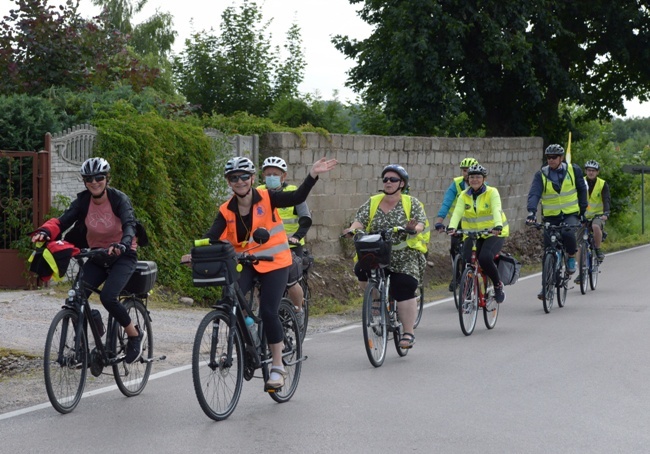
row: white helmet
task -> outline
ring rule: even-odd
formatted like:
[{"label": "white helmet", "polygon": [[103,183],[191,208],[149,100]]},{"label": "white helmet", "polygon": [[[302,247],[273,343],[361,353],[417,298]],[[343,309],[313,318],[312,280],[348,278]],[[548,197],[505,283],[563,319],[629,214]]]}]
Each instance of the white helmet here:
[{"label": "white helmet", "polygon": [[108,162],[102,158],[96,157],[87,159],[82,165],[80,169],[81,176],[92,176],[102,174],[107,175],[110,171],[110,166]]},{"label": "white helmet", "polygon": [[255,165],[251,160],[246,157],[232,157],[226,164],[224,171],[224,175],[228,175],[233,172],[240,171],[250,174],[255,174],[256,172]]},{"label": "white helmet", "polygon": [[268,167],[275,167],[280,169],[284,172],[286,173],[288,169],[286,162],[281,158],[279,157],[269,157],[265,159],[263,163],[262,170],[266,169]]}]

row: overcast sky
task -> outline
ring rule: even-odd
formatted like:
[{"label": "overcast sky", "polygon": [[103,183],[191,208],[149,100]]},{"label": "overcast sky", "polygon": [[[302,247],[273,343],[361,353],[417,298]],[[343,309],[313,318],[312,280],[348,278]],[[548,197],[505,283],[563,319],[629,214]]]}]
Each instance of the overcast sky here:
[{"label": "overcast sky", "polygon": [[[359,4],[351,5],[348,0],[258,0],[256,4],[261,5],[264,21],[273,19],[270,30],[273,36],[273,44],[281,46],[285,43],[286,33],[294,21],[300,25],[305,57],[307,64],[304,81],[298,89],[303,93],[313,93],[318,92],[323,99],[332,99],[337,89],[339,101],[354,101],[356,94],[343,86],[347,78],[346,72],[354,65],[336,50],[331,42],[331,37],[339,34],[362,40],[371,34],[371,27],[358,17]],[[195,31],[214,29],[219,30],[222,12],[226,7],[235,5],[238,10],[241,1],[225,0],[149,0],[145,9],[133,22],[138,23],[149,17],[157,10],[171,13],[174,18],[174,28],[178,34],[174,49],[177,54],[183,49],[185,40]],[[650,117],[650,103],[626,102],[629,117]],[[97,14],[100,10],[93,6],[90,0],[80,0],[80,12],[82,16],[89,17]],[[0,0],[0,18],[16,5],[10,0]],[[48,0],[51,5],[65,4],[65,0]]]}]

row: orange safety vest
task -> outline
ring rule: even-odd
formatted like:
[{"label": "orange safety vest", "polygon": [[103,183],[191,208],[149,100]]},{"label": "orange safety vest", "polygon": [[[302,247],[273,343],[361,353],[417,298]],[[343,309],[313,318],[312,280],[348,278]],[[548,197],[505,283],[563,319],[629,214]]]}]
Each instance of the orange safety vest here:
[{"label": "orange safety vest", "polygon": [[249,244],[254,242],[252,234],[259,227],[266,228],[270,234],[270,238],[268,242],[255,248],[254,255],[270,255],[274,257],[274,261],[262,261],[253,265],[256,271],[263,273],[286,267],[292,264],[292,259],[283,223],[276,209],[272,207],[268,190],[258,190],[262,200],[251,207],[252,225],[250,236],[246,241],[241,243],[237,241],[236,222],[236,214],[228,208],[229,201],[222,204],[219,209],[226,222],[226,228],[219,239],[230,241],[233,245],[236,253],[241,253],[250,248]]}]

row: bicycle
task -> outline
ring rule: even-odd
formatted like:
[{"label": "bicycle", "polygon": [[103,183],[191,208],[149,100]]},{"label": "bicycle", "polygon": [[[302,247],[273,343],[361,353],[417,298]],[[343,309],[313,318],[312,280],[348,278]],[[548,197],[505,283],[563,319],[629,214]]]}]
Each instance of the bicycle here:
[{"label": "bicycle", "polygon": [[465,236],[472,240],[472,250],[470,262],[466,263],[460,279],[459,290],[459,302],[458,307],[460,326],[463,333],[467,336],[471,335],[475,328],[479,308],[483,309],[484,321],[487,329],[493,329],[497,322],[499,306],[494,297],[494,290],[492,281],[485,275],[478,262],[477,253],[477,240],[482,237],[492,235],[490,230],[471,231],[459,229],[454,231],[453,236]]},{"label": "bicycle", "polygon": [[[596,290],[598,278],[600,261],[598,260],[595,245],[592,228],[591,227],[592,219],[583,228],[583,235],[579,250],[580,259],[579,270],[580,289],[583,296],[587,291],[587,280],[592,291]],[[601,216],[595,216],[596,218]]]},{"label": "bicycle", "polygon": [[459,241],[454,248],[454,257],[452,260],[452,287],[455,304],[457,311],[459,308],[459,288],[464,268],[463,249],[463,242]]},{"label": "bicycle", "polygon": [[[390,275],[386,275],[384,268],[389,265],[392,236],[404,233],[411,234],[415,232],[398,226],[375,233],[368,234],[361,230],[352,230],[356,250],[363,269],[369,271],[369,277],[364,294],[362,309],[362,323],[365,349],[370,363],[375,367],[380,367],[385,360],[388,338],[388,334],[392,333],[397,354],[402,357],[408,354],[408,348],[401,348],[399,344],[402,336],[402,326],[398,316],[397,302],[389,296],[390,282]],[[423,301],[423,291],[418,299]]]},{"label": "bicycle", "polygon": [[[122,326],[109,314],[107,325],[106,343],[102,343],[103,327],[100,313],[97,321],[86,296],[88,291],[99,293],[99,289],[86,285],[83,280],[83,262],[97,256],[107,256],[106,249],[81,249],[80,253],[72,258],[76,261],[78,270],[71,289],[61,311],[56,314],[51,323],[46,339],[44,355],[44,377],[47,394],[52,406],[62,414],[70,413],[78,405],[84,390],[88,368],[93,376],[98,377],[102,374],[105,367],[111,367],[118,389],[127,397],[137,396],[144,390],[149,378],[153,361],[165,360],[165,356],[153,358],[153,336],[150,313],[147,308],[148,292],[153,288],[157,275],[156,262],[138,261],[135,272],[119,296],[133,322],[147,335],[141,358],[128,365],[124,362],[128,338]],[[89,326],[95,346],[91,351],[87,330]]]},{"label": "bicycle", "polygon": [[546,314],[551,312],[553,306],[554,294],[556,294],[559,308],[565,306],[570,278],[566,264],[568,257],[562,240],[561,231],[567,229],[574,230],[579,226],[562,223],[556,226],[552,225],[548,222],[542,223],[532,223],[527,225],[544,230],[544,236],[548,235],[550,239],[550,245],[545,248],[543,257],[542,280],[543,307]]},{"label": "bicycle", "polygon": [[[269,380],[272,357],[264,332],[262,320],[253,312],[240,288],[234,270],[228,269],[218,285],[222,285],[222,297],[200,323],[195,336],[192,353],[192,374],[195,393],[203,412],[213,420],[220,421],[229,417],[235,409],[240,398],[244,380],[249,381],[255,377],[255,370],[261,369],[264,382]],[[296,391],[301,373],[302,362],[308,358],[302,356],[301,335],[292,302],[284,297],[279,306],[279,315],[284,331],[283,364],[288,375],[282,388],[264,388],[275,402],[281,403],[289,401]],[[272,256],[257,256],[250,253],[254,247],[234,257],[238,266],[273,260]],[[268,232],[263,236],[257,229],[253,235],[255,242],[261,244],[268,239]],[[257,340],[253,335],[245,320],[246,316],[253,317]],[[213,245],[234,251],[230,243],[217,241],[210,243]],[[225,263],[229,259],[225,258],[214,263]]]}]

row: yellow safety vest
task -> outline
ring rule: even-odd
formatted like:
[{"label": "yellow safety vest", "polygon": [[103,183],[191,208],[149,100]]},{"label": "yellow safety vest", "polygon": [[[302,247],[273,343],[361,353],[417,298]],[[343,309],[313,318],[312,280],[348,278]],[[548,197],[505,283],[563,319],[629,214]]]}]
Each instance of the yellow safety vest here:
[{"label": "yellow safety vest", "polygon": [[[279,215],[282,220],[285,230],[288,238],[298,231],[299,227],[299,216],[295,212],[294,207],[288,207],[284,208],[277,208]],[[293,185],[288,185],[282,188],[283,191],[293,191],[297,190],[297,186]],[[257,187],[257,189],[267,189],[265,184]],[[305,242],[303,237],[300,240],[300,244],[304,246]],[[290,247],[295,247],[295,245],[290,243]]]},{"label": "yellow safety vest", "polygon": [[585,217],[588,219],[592,219],[596,215],[602,215],[604,212],[604,205],[602,196],[602,192],[605,182],[606,181],[598,177],[597,176],[596,181],[593,189],[591,193],[588,200],[589,204],[585,213]]},{"label": "yellow safety vest", "polygon": [[[425,227],[423,231],[414,235],[408,235],[406,241],[400,243],[392,246],[392,250],[399,250],[409,247],[426,254],[428,250],[428,244],[430,240],[430,225],[427,217],[425,224]],[[369,227],[375,215],[379,205],[385,194],[378,194],[370,197],[370,209],[368,225],[366,227],[366,231]],[[411,201],[412,197],[409,195],[401,194],[401,201],[408,221],[411,217]],[[423,209],[424,210],[423,202],[419,202]]]},{"label": "yellow safety vest", "polygon": [[541,173],[543,184],[543,190],[541,199],[542,203],[542,210],[543,216],[557,216],[563,213],[572,214],[580,211],[576,185],[574,172],[572,164],[567,164],[567,174],[563,180],[561,189],[559,195],[554,189],[552,184],[543,171]]},{"label": "yellow safety vest", "polygon": [[[497,190],[493,187],[486,186],[486,191],[479,195],[474,202],[473,196],[468,193],[471,188],[461,193],[460,200],[465,206],[464,214],[462,218],[462,225],[464,229],[476,231],[495,228],[494,211],[491,201],[492,193]],[[509,226],[504,212],[501,209],[501,218],[503,229],[499,237],[505,237],[509,236]],[[474,204],[477,206],[475,211]]]}]

